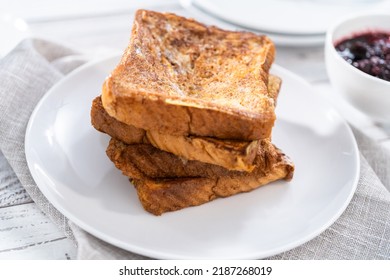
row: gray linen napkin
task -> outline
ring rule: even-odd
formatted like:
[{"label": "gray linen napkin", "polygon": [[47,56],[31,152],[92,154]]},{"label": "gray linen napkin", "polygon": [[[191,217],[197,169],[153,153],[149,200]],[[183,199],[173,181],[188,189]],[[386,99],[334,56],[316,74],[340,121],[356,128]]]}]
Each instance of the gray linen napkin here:
[{"label": "gray linen napkin", "polygon": [[[71,70],[83,63],[75,52],[67,48],[45,41],[34,39],[24,41],[19,45],[7,56],[0,61],[0,120],[0,149],[17,177],[40,209],[78,245],[78,259],[145,259],[145,257],[119,249],[92,236],[69,221],[50,204],[37,187],[31,176],[27,166],[24,151],[24,139],[26,127],[30,116],[36,104],[49,88]],[[340,218],[329,228],[317,237],[301,246],[273,257],[270,259],[390,259],[390,194],[385,187],[390,188],[389,183],[390,154],[372,141],[362,133],[355,129],[354,132],[361,151],[361,169],[360,178],[356,192],[350,204]]]}]

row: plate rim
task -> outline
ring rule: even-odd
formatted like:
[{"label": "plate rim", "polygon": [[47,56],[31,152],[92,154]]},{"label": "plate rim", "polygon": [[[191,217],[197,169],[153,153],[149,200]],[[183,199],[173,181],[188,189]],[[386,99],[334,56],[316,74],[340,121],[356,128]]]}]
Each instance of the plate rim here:
[{"label": "plate rim", "polygon": [[325,33],[320,33],[312,35],[300,34],[296,35],[296,34],[287,33],[273,32],[269,30],[263,29],[257,29],[242,25],[241,24],[232,22],[213,14],[206,11],[196,5],[193,0],[179,0],[182,7],[187,11],[194,17],[200,20],[202,20],[207,23],[209,19],[215,20],[220,24],[218,25],[224,24],[223,28],[227,30],[234,30],[238,28],[254,33],[260,33],[269,36],[273,41],[276,45],[285,46],[291,46],[295,47],[302,46],[318,46],[323,44],[325,40]]},{"label": "plate rim", "polygon": [[[212,1],[208,0],[180,0],[186,5],[193,5],[204,13],[208,15],[236,26],[240,26],[244,28],[249,29],[256,30],[262,32],[269,32],[267,33],[272,34],[282,35],[282,34],[301,37],[302,36],[308,36],[310,37],[323,35],[324,37],[328,28],[319,28],[310,32],[301,30],[299,31],[287,31],[280,28],[270,27],[270,25],[265,25],[269,27],[260,27],[252,23],[245,20],[244,21],[239,19],[231,18],[222,14],[222,13],[217,10],[211,9],[207,6],[212,5]],[[385,1],[381,0],[376,3],[357,3],[360,5],[359,9],[352,11],[355,13],[359,12],[359,11],[380,9]],[[350,9],[350,4],[344,4],[343,7],[346,13],[344,16],[352,12],[347,9]],[[317,5],[321,5],[321,7],[326,7],[327,5],[323,3],[317,3]],[[314,7],[315,4],[309,2],[309,5]],[[335,8],[340,9],[340,6],[337,6],[337,2]],[[272,3],[273,6],[276,3]]]},{"label": "plate rim", "polygon": [[[84,70],[109,61],[113,59],[121,59],[117,54],[91,61],[77,68],[60,80],[49,90],[45,93],[36,105],[29,119],[26,130],[24,143],[25,147],[26,162],[32,177],[38,188],[47,199],[64,217],[95,237],[117,247],[139,255],[160,259],[193,259],[194,257],[166,252],[161,252],[145,248],[132,244],[127,243],[112,237],[108,233],[104,233],[83,221],[68,211],[54,199],[51,193],[45,188],[42,189],[37,182],[37,175],[33,173],[32,163],[30,160],[30,156],[28,136],[31,132],[35,117],[39,112],[39,110],[49,96],[64,84]],[[333,109],[349,136],[354,153],[354,169],[356,170],[348,196],[343,205],[326,223],[311,233],[301,238],[282,246],[276,247],[272,249],[255,253],[251,253],[239,256],[235,259],[253,259],[271,257],[297,247],[311,240],[319,235],[331,226],[342,214],[348,206],[356,190],[360,176],[360,159],[358,146],[354,135],[351,128],[346,121],[331,104],[328,100],[321,96],[317,95],[320,99]],[[305,79],[294,73],[274,63],[271,69],[277,69],[277,71],[286,73],[307,87],[312,87]],[[204,255],[203,259],[210,259]],[[202,260],[202,257],[195,257]]]}]

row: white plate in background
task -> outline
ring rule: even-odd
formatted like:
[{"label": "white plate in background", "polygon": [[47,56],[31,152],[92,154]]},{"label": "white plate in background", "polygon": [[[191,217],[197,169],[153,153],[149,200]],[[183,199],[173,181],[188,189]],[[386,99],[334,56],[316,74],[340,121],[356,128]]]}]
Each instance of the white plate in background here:
[{"label": "white plate in background", "polygon": [[272,67],[272,72],[284,80],[278,103],[277,111],[278,119],[273,132],[273,142],[292,158],[297,168],[292,182],[278,181],[248,193],[238,195],[155,217],[145,211],[138,200],[135,189],[104,154],[110,137],[96,131],[90,124],[90,111],[92,99],[99,95],[103,81],[120,59],[116,57],[88,64],[76,70],[62,80],[47,93],[35,108],[27,128],[25,141],[26,157],[31,174],[42,192],[53,205],[66,216],[86,231],[107,242],[127,250],[149,257],[175,259],[235,259],[264,258],[296,247],[318,235],[333,223],[344,211],[353,195],[358,182],[359,168],[358,149],[352,133],[346,123],[327,102],[318,96],[308,84],[292,73],[276,65]]},{"label": "white plate in background", "polygon": [[318,46],[323,44],[325,40],[324,34],[306,35],[301,35],[281,33],[274,33],[269,31],[253,29],[246,27],[235,25],[233,23],[214,16],[213,14],[206,12],[193,4],[193,1],[189,0],[180,0],[181,4],[185,10],[185,12],[183,16],[195,18],[198,21],[208,25],[214,25],[224,29],[231,30],[248,30],[257,33],[264,34],[270,37],[276,45],[283,46]]},{"label": "white plate in background", "polygon": [[301,36],[313,36],[325,33],[331,23],[348,14],[358,12],[389,7],[387,1],[383,0],[271,0],[259,0],[255,1],[251,0],[242,0],[238,1],[230,0],[181,0],[185,2],[191,2],[196,7],[218,18],[236,25],[260,31],[278,34],[287,34]]}]

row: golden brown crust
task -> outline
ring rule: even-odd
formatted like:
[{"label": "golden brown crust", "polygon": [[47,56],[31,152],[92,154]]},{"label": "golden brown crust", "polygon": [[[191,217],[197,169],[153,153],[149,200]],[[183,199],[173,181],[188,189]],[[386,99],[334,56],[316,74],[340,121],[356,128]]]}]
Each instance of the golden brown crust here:
[{"label": "golden brown crust", "polygon": [[282,79],[279,77],[275,75],[269,75],[268,84],[267,86],[269,95],[274,101],[275,105],[277,104],[277,98],[278,98],[282,83]]},{"label": "golden brown crust", "polygon": [[228,173],[228,170],[219,166],[192,160],[187,160],[156,148],[148,144],[139,144],[127,145],[120,141],[113,139],[112,138],[106,152],[108,156],[118,169],[122,171],[125,176],[140,179],[155,178],[153,179],[164,178],[191,177],[213,177]]},{"label": "golden brown crust", "polygon": [[132,182],[136,188],[139,199],[145,210],[155,215],[160,215],[166,212],[179,210],[187,207],[200,205],[217,198],[213,192],[213,188],[216,180],[209,178],[177,178],[179,179],[153,180],[132,180]]},{"label": "golden brown crust", "polygon": [[99,131],[107,134],[114,138],[122,141],[129,144],[139,143],[143,143],[145,141],[146,131],[142,129],[137,128],[118,121],[114,118],[107,114],[105,110],[102,105],[101,97],[96,97],[92,103],[90,114],[91,119],[91,123],[94,128]]},{"label": "golden brown crust", "polygon": [[[164,14],[141,10],[136,13],[132,34],[132,39],[119,64],[103,85],[102,98],[104,107],[110,115],[123,122],[141,128],[171,135],[189,135],[206,136],[224,139],[257,140],[269,137],[275,119],[274,101],[267,92],[268,71],[273,61],[275,51],[273,43],[266,37],[247,32],[224,31],[215,27],[207,27],[193,20],[187,19],[171,14]],[[127,108],[132,108],[130,114]]]},{"label": "golden brown crust", "polygon": [[221,166],[229,170],[250,171],[254,168],[253,162],[259,145],[259,141],[223,140],[208,137],[192,136],[174,136],[156,133],[153,131],[147,131],[147,139],[152,145],[160,149],[174,154],[189,160],[196,160],[202,162]]},{"label": "golden brown crust", "polygon": [[271,172],[266,173],[258,177],[250,176],[240,176],[213,178],[190,178],[160,179],[156,180],[148,179],[144,180],[134,179],[132,182],[136,188],[139,199],[145,210],[155,215],[160,215],[166,212],[175,211],[188,207],[201,205],[217,198],[227,197],[244,192],[248,192],[274,181],[285,178],[289,172],[290,166],[279,164],[274,167]]},{"label": "golden brown crust", "polygon": [[163,213],[201,204],[219,197],[226,197],[237,193],[250,191],[260,186],[279,179],[289,180],[293,177],[294,166],[287,156],[278,149],[268,140],[262,140],[255,161],[256,168],[251,172],[230,171],[219,166],[195,161],[188,161],[166,152],[159,150],[148,144],[140,144],[128,145],[112,138],[106,152],[108,157],[112,160],[116,167],[122,171],[124,175],[131,177],[144,208],[155,215],[159,215]]},{"label": "golden brown crust", "polygon": [[[197,160],[203,162],[219,165],[230,170],[251,171],[254,167],[253,162],[260,141],[223,140],[209,137],[193,136],[176,136],[158,133],[157,131],[147,131],[121,122],[110,116],[103,107],[101,98],[97,97],[93,102],[91,110],[91,116],[92,124],[96,129],[128,144],[143,143],[150,143],[157,148],[191,160]],[[273,75],[269,75],[268,90],[271,97],[276,101],[281,85],[281,79]]]},{"label": "golden brown crust", "polygon": [[[270,171],[274,166],[280,163],[288,165],[293,165],[286,155],[267,140],[262,140],[257,152],[257,155],[254,161],[255,167],[252,172],[236,171],[228,170],[220,166],[215,165],[192,160],[187,160],[182,158],[155,148],[151,145],[147,144],[137,144],[129,145],[115,139],[111,139],[106,152],[108,156],[113,162],[117,168],[121,170],[126,176],[139,179],[146,179],[150,178],[155,179],[186,177],[203,177],[214,178],[224,176],[246,176],[249,174],[252,176],[259,176]],[[134,169],[139,170],[134,174],[132,173]]]},{"label": "golden brown crust", "polygon": [[203,162],[219,165],[231,170],[250,171],[254,169],[253,161],[256,155],[256,151],[260,141],[221,140],[208,137],[192,136],[173,136],[164,134],[160,134],[154,131],[147,131],[123,123],[108,115],[102,106],[100,96],[93,100],[91,111],[91,121],[93,126],[99,131],[107,134],[114,138],[122,141],[127,144],[150,143],[154,146],[165,151],[178,155],[191,160],[197,160]]}]

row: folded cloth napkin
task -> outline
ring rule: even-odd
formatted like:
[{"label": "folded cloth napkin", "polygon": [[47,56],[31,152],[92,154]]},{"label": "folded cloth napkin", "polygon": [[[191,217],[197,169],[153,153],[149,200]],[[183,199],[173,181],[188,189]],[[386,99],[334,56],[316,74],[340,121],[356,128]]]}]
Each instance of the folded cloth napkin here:
[{"label": "folded cloth napkin", "polygon": [[[70,49],[46,41],[35,39],[27,39],[19,44],[11,53],[0,61],[0,124],[0,149],[18,179],[41,210],[70,238],[75,241],[78,248],[78,259],[145,259],[145,257],[119,249],[98,239],[84,231],[68,220],[50,204],[40,191],[32,178],[27,165],[24,150],[24,140],[27,123],[34,108],[43,95],[68,72],[85,62],[80,59],[80,55]],[[386,187],[390,189],[389,180],[390,154],[372,141],[358,130],[354,129],[355,136],[358,142],[361,153],[361,164],[360,177],[357,189],[350,204],[340,218],[329,228],[316,238],[296,248],[273,257],[270,259],[390,259],[390,194]]]}]

